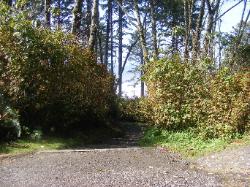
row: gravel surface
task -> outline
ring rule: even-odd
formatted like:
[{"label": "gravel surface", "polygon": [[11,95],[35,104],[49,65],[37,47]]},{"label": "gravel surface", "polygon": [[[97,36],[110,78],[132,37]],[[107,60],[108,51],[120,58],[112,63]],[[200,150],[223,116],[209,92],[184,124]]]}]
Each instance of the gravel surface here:
[{"label": "gravel surface", "polygon": [[65,150],[49,152],[40,152],[32,154],[6,158],[0,160],[0,187],[5,186],[86,186],[94,187],[111,186],[170,186],[190,186],[194,187],[199,186],[249,186],[249,160],[250,147],[247,147],[233,151],[228,151],[211,155],[191,162],[182,159],[180,155],[174,154],[165,149],[159,147],[155,148],[139,148],[137,144],[138,139],[142,136],[141,126],[136,126],[127,124],[124,129],[127,133],[124,137],[112,139],[101,145],[94,145],[84,149],[76,150]]},{"label": "gravel surface", "polygon": [[230,150],[225,150],[219,153],[215,153],[208,156],[204,157],[198,159],[197,162],[198,167],[204,169],[209,172],[213,172],[214,173],[219,174],[222,176],[224,183],[225,186],[236,186],[234,187],[242,186],[246,186],[250,187],[250,146],[245,146],[243,147],[242,147]]},{"label": "gravel surface", "polygon": [[97,150],[85,152],[71,152],[49,153],[38,153],[17,158],[4,159],[0,166],[0,186],[92,186],[177,186],[219,186],[220,182],[217,176],[193,168],[190,164],[179,157],[160,148],[130,148],[120,149],[102,150]]}]

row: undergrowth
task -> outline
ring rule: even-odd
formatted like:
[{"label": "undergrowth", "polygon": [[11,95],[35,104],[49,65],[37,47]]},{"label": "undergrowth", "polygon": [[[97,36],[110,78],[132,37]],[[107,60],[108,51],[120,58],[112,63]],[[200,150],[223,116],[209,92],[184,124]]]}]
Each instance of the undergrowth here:
[{"label": "undergrowth", "polygon": [[161,146],[171,150],[171,151],[180,153],[186,157],[197,157],[205,155],[214,152],[220,151],[226,148],[234,147],[240,145],[250,144],[250,135],[239,135],[234,138],[235,139],[225,138],[204,139],[198,136],[195,132],[189,131],[169,131],[161,129],[154,127],[149,127],[145,132],[144,136],[139,143],[143,146]]}]

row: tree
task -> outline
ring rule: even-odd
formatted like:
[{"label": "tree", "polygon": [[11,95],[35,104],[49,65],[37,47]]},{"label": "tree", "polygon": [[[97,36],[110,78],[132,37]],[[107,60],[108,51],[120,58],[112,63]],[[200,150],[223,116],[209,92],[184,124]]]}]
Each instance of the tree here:
[{"label": "tree", "polygon": [[193,11],[194,4],[194,0],[184,0],[184,10],[185,26],[185,30],[184,47],[184,57],[185,61],[188,61],[189,57],[189,51],[190,41],[192,25]]},{"label": "tree", "polygon": [[141,49],[142,47],[143,58],[145,63],[149,62],[148,50],[146,44],[146,40],[144,31],[140,16],[140,14],[138,4],[138,0],[134,0],[134,7],[135,15],[137,22],[137,29],[139,34]]},{"label": "tree", "polygon": [[50,28],[51,24],[51,9],[50,11],[51,7],[51,0],[45,0],[45,6],[44,4],[45,8],[45,23],[46,27]]},{"label": "tree", "polygon": [[206,4],[208,9],[208,16],[206,32],[204,42],[204,56],[207,56],[212,57],[213,55],[212,48],[213,48],[211,44],[212,44],[214,36],[212,36],[213,32],[213,30],[215,27],[215,23],[216,17],[214,16],[219,14],[218,13],[220,6],[220,0],[215,0],[217,1],[210,2],[210,0],[206,0]]},{"label": "tree", "polygon": [[76,0],[75,6],[73,10],[73,17],[72,32],[74,34],[79,34],[80,30],[82,16],[82,12],[83,0]]},{"label": "tree", "polygon": [[111,28],[112,22],[111,23],[112,17],[112,0],[108,0],[108,8],[107,13],[108,13],[107,17],[106,26],[106,35],[105,50],[104,63],[107,67],[108,65],[108,59],[109,45],[110,31],[112,32]]},{"label": "tree", "polygon": [[99,0],[94,0],[93,3],[93,5],[91,19],[90,31],[88,45],[90,50],[93,51],[94,51],[95,46],[97,42],[98,23],[99,7],[98,9],[99,5]]},{"label": "tree", "polygon": [[201,0],[200,4],[200,8],[198,17],[196,21],[196,26],[195,30],[193,34],[193,38],[192,43],[193,44],[192,57],[193,61],[196,61],[198,55],[200,51],[200,44],[199,44],[201,36],[202,26],[203,26],[202,24],[204,19],[205,7],[205,0]]},{"label": "tree", "polygon": [[153,55],[155,59],[158,59],[159,53],[158,49],[157,34],[157,30],[156,26],[157,28],[155,13],[155,0],[150,0],[150,6],[151,22],[152,31],[153,39],[153,46],[154,50]]},{"label": "tree", "polygon": [[119,11],[118,15],[119,13],[118,24],[119,24],[118,27],[118,42],[119,40],[118,49],[118,75],[119,79],[118,88],[118,95],[121,96],[122,94],[122,62],[123,56],[122,58],[123,50],[123,11],[121,7],[122,6],[123,1],[121,0],[118,2],[122,5],[121,6],[119,6]]}]

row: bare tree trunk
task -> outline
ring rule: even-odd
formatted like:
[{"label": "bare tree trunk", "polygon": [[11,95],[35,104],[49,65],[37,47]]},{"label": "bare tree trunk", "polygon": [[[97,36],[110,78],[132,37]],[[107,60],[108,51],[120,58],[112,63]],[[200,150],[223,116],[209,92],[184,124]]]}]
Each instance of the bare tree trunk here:
[{"label": "bare tree trunk", "polygon": [[196,22],[196,26],[195,33],[193,35],[193,40],[192,42],[193,44],[192,57],[194,63],[197,59],[198,55],[200,51],[200,40],[202,28],[203,19],[205,10],[205,0],[201,0],[200,10],[199,15]]},{"label": "bare tree trunk", "polygon": [[[146,39],[143,26],[141,21],[139,9],[138,4],[138,0],[134,0],[134,6],[135,14],[137,22],[137,29],[139,33],[140,44],[142,53],[142,58],[141,63],[143,63],[144,64],[149,62],[148,50],[146,44]],[[141,79],[141,95],[143,98],[144,94],[144,83]],[[141,71],[141,78],[143,75],[143,71]]]},{"label": "bare tree trunk", "polygon": [[108,0],[108,15],[106,29],[106,37],[105,50],[104,63],[107,67],[108,65],[108,58],[109,44],[110,31],[112,22],[111,24],[110,22],[112,14],[112,0]]},{"label": "bare tree trunk", "polygon": [[59,12],[57,16],[57,29],[60,29],[61,27],[62,22],[61,17],[61,0],[56,1],[58,2],[58,6]]},{"label": "bare tree trunk", "polygon": [[[101,38],[102,34],[98,28],[99,31],[98,34],[99,48],[99,54],[101,63],[103,63],[103,56],[102,43],[102,36]],[[98,27],[99,29],[99,26]]]},{"label": "bare tree trunk", "polygon": [[243,35],[244,32],[246,28],[248,20],[250,16],[250,10],[249,10],[247,15],[244,21],[244,17],[247,5],[247,0],[244,0],[244,5],[241,17],[241,19],[238,32],[237,35],[236,41],[233,49],[232,60],[233,61],[239,48]]},{"label": "bare tree trunk", "polygon": [[51,6],[51,0],[45,0],[45,24],[47,28],[50,28],[51,24],[51,14],[50,10]]},{"label": "bare tree trunk", "polygon": [[110,43],[111,47],[110,49],[111,51],[111,58],[110,56],[111,60],[110,58],[111,64],[110,63],[111,67],[111,73],[113,76],[114,72],[114,60],[113,62],[114,58],[114,53],[113,55],[114,49],[113,34],[113,9],[111,12],[110,23],[111,21],[110,27],[111,25],[110,31],[111,29],[111,43],[110,41],[111,45]]},{"label": "bare tree trunk", "polygon": [[93,4],[93,8],[92,12],[91,21],[90,32],[88,45],[90,50],[93,51],[94,51],[94,48],[97,41],[98,20],[98,12],[99,12],[98,8],[99,4],[99,0],[94,0]]},{"label": "bare tree trunk", "polygon": [[159,54],[157,42],[157,28],[156,28],[157,26],[155,16],[155,0],[150,0],[150,7],[151,19],[152,29],[153,41],[154,55],[153,53],[154,59],[158,59]]},{"label": "bare tree trunk", "polygon": [[140,43],[142,50],[144,62],[145,63],[149,62],[148,51],[146,45],[146,40],[143,27],[141,20],[140,15],[138,4],[138,0],[134,0],[134,6],[135,14],[137,21],[137,28],[139,33]]},{"label": "bare tree trunk", "polygon": [[72,32],[74,34],[79,34],[80,32],[80,28],[81,24],[82,14],[83,0],[76,0],[76,2],[75,6],[73,10],[73,17]]},{"label": "bare tree trunk", "polygon": [[87,40],[89,40],[90,32],[91,20],[91,16],[92,4],[92,0],[86,0],[87,5],[86,20],[86,33],[85,33],[87,37]]},{"label": "bare tree trunk", "polygon": [[[119,17],[118,22],[119,26],[118,27],[118,41],[119,39],[118,53],[119,57],[118,58],[118,72],[119,80],[118,91],[118,95],[121,96],[122,94],[122,55],[123,45],[122,47],[123,43],[123,12],[121,7],[119,5]],[[122,5],[122,0],[120,0],[120,4]]]},{"label": "bare tree trunk", "polygon": [[[141,70],[140,73],[141,73],[140,78],[141,76],[141,87],[140,96],[143,97],[145,96],[145,84],[143,80],[142,79],[142,78],[144,74],[143,70]],[[144,65],[144,61],[143,54],[141,51],[140,62],[142,67]],[[142,52],[142,49],[141,50]]]},{"label": "bare tree trunk", "polygon": [[244,6],[241,18],[239,29],[237,36],[237,38],[235,48],[234,53],[236,52],[241,42],[242,38],[244,32],[249,18],[250,12],[250,10],[249,10],[245,20],[244,21],[244,17],[247,5],[247,0],[244,0]]},{"label": "bare tree trunk", "polygon": [[184,48],[184,57],[185,61],[188,61],[189,57],[189,50],[190,42],[190,38],[192,27],[192,18],[193,12],[194,0],[184,0],[184,11],[185,27],[185,31]]},{"label": "bare tree trunk", "polygon": [[208,19],[206,32],[204,44],[204,56],[210,56],[212,51],[211,48],[212,46],[211,46],[213,39],[212,32],[214,27],[215,21],[214,23],[216,12],[219,10],[220,0],[216,0],[216,2],[210,3],[210,0],[206,0],[206,2],[208,10]]}]

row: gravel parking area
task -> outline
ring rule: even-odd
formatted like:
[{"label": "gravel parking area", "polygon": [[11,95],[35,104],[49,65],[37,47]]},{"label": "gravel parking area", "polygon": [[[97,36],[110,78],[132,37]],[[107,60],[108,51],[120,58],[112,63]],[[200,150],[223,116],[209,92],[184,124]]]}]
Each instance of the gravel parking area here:
[{"label": "gravel parking area", "polygon": [[32,155],[28,155],[17,158],[4,159],[0,165],[0,186],[220,186],[221,184],[218,176],[193,168],[189,162],[182,160],[179,156],[168,152],[160,148],[135,148],[115,149],[97,150],[82,152],[36,153]]},{"label": "gravel parking area", "polygon": [[130,187],[139,186],[191,186],[189,187],[221,186],[250,187],[250,146],[246,146],[241,148],[231,150],[227,150],[194,160],[190,161],[184,160],[180,156],[160,147],[154,148],[140,148],[137,143],[142,135],[142,130],[143,126],[136,126],[128,123],[123,129],[126,133],[124,137],[116,138],[110,140],[101,145],[88,146],[88,148],[77,150],[72,150],[50,151],[12,157],[3,157],[0,160],[0,187],[19,186],[31,187],[76,186],[98,187],[107,186],[132,186]]},{"label": "gravel parking area", "polygon": [[236,148],[231,150],[227,150],[217,153],[212,154],[205,157],[199,158],[197,161],[197,166],[207,171],[208,172],[212,172],[218,174],[223,178],[224,184],[226,186],[233,186],[237,187],[241,186],[248,187],[250,186],[250,146],[243,146],[245,147]]}]

